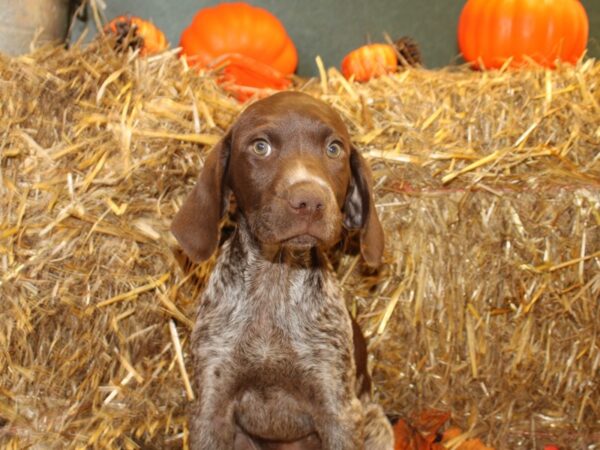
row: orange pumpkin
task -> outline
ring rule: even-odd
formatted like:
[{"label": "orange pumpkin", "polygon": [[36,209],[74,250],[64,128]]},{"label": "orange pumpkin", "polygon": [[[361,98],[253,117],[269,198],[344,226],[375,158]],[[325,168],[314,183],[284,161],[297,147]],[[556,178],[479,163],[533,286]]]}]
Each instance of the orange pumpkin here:
[{"label": "orange pumpkin", "polygon": [[133,16],[118,16],[110,21],[105,27],[105,32],[117,35],[117,44],[120,46],[126,45],[135,48],[140,48],[140,55],[148,55],[158,53],[166,49],[168,44],[164,34],[160,29],[150,22],[139,17]]},{"label": "orange pumpkin", "polygon": [[374,77],[376,77],[397,71],[398,59],[395,50],[391,45],[375,43],[363,46],[350,52],[345,57],[342,62],[341,67],[343,75],[347,78],[354,76],[355,81],[366,81]]},{"label": "orange pumpkin", "polygon": [[[182,54],[191,66],[208,67],[215,65],[215,60],[224,65],[223,71],[227,80],[236,84],[260,88],[280,88],[289,84],[288,76],[295,71],[298,61],[297,50],[280,21],[272,14],[265,9],[242,3],[224,3],[216,6],[202,9],[197,13],[189,27],[182,33],[180,45],[182,49]],[[257,71],[262,73],[265,66],[272,69],[267,77],[257,75],[252,67],[252,60],[256,61]],[[240,54],[245,64],[225,65],[228,58],[239,59]]]},{"label": "orange pumpkin", "polygon": [[464,58],[475,65],[487,68],[497,68],[502,66],[508,59],[512,58],[510,65],[516,67],[524,65],[530,60],[547,67],[553,67],[557,60],[574,63],[582,56],[587,44],[589,24],[585,10],[579,0],[468,0],[463,9],[458,23],[458,43]]}]

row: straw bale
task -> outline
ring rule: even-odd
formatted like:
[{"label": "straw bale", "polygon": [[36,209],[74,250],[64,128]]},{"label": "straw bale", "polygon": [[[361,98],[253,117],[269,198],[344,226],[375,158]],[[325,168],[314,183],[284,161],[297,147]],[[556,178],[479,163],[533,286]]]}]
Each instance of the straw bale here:
[{"label": "straw bale", "polygon": [[[438,70],[411,69],[361,85],[348,82],[319,62],[320,78],[296,81],[296,87],[326,100],[344,116],[356,144],[371,161],[375,176],[377,203],[387,236],[386,265],[377,273],[364,272],[357,255],[333,253],[350,307],[369,336],[377,394],[390,415],[408,415],[414,408],[435,407],[451,411],[455,422],[498,449],[537,448],[550,441],[571,448],[593,448],[600,440],[600,81],[600,64],[591,59],[575,67],[561,67],[557,71],[473,72],[463,67]],[[141,60],[135,53],[115,54],[103,40],[82,48],[47,48],[19,58],[0,58],[0,445],[4,448],[178,448],[187,445],[186,405],[194,395],[190,387],[189,342],[196,300],[213,262],[197,266],[184,264],[169,230],[170,221],[194,181],[206,152],[243,108],[219,89],[212,77],[187,70],[173,52]]]}]

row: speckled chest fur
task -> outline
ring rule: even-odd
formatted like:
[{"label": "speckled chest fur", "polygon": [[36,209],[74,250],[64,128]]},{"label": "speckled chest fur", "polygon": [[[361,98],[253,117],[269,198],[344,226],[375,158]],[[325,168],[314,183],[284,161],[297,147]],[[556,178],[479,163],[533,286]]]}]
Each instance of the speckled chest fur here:
[{"label": "speckled chest fur", "polygon": [[[346,449],[391,450],[393,443],[391,428],[380,406],[372,400],[366,362],[366,345],[360,329],[347,312],[341,290],[324,252],[342,239],[344,229],[358,231],[361,255],[367,264],[376,268],[381,262],[384,242],[373,199],[369,167],[351,143],[344,122],[330,106],[305,94],[285,91],[250,105],[208,155],[198,181],[173,220],[172,231],[187,254],[195,261],[207,260],[217,249],[220,254],[201,299],[191,341],[195,388],[198,398],[189,410],[190,446],[193,450],[323,450]],[[219,250],[219,225],[231,197],[235,199],[236,232]]]},{"label": "speckled chest fur", "polygon": [[203,383],[202,390],[205,396],[212,390],[205,382],[213,378],[220,380],[213,394],[226,400],[216,402],[221,408],[230,408],[238,425],[250,434],[277,440],[294,440],[308,435],[315,429],[314,410],[310,402],[325,403],[333,385],[343,384],[346,397],[354,392],[355,369],[352,359],[352,328],[338,284],[332,271],[324,270],[328,262],[315,250],[295,260],[292,255],[279,254],[272,260],[265,260],[243,226],[222,249],[199,308],[197,325],[193,334],[194,366],[202,370],[195,378]]}]

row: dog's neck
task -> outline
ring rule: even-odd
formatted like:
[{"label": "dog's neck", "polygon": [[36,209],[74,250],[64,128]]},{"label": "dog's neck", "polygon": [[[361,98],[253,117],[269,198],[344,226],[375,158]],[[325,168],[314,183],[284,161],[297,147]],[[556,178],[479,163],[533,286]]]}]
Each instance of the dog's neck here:
[{"label": "dog's neck", "polygon": [[209,282],[207,297],[234,302],[243,301],[246,305],[253,304],[259,309],[264,308],[263,313],[272,316],[281,316],[283,321],[286,314],[292,314],[288,309],[294,307],[309,314],[322,310],[320,305],[333,299],[338,302],[339,296],[328,294],[339,291],[338,281],[325,255],[315,248],[303,252],[293,253],[284,249],[264,248],[250,232],[248,226],[243,219],[237,221],[237,229],[223,246],[214,271]]},{"label": "dog's neck", "polygon": [[237,227],[231,239],[231,247],[234,247],[242,257],[252,264],[265,264],[282,265],[294,269],[307,269],[316,270],[329,269],[330,264],[327,258],[320,248],[316,247],[312,247],[304,249],[294,249],[283,245],[275,244],[265,244],[259,241],[253,234],[246,220],[240,214],[237,220]]}]

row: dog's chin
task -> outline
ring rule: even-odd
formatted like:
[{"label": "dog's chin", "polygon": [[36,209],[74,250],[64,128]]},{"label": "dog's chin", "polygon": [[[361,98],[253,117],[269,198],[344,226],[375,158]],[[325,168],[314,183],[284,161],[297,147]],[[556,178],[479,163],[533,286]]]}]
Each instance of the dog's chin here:
[{"label": "dog's chin", "polygon": [[294,251],[309,250],[310,248],[322,245],[322,241],[318,238],[309,234],[303,234],[294,236],[284,240],[280,243],[282,247]]},{"label": "dog's chin", "polygon": [[327,249],[336,243],[339,239],[341,231],[341,227],[336,227],[327,221],[307,222],[286,220],[285,216],[281,218],[277,217],[274,218],[266,216],[267,220],[263,217],[259,216],[249,220],[250,227],[254,236],[262,246],[274,249],[279,248],[289,250],[309,250],[316,247],[323,249]]},{"label": "dog's chin", "polygon": [[278,252],[279,250],[283,250],[293,254],[302,254],[307,252],[314,248],[326,249],[332,246],[333,244],[330,240],[326,240],[321,237],[305,232],[277,238],[277,239],[258,239],[263,249],[270,249],[271,252]]}]

